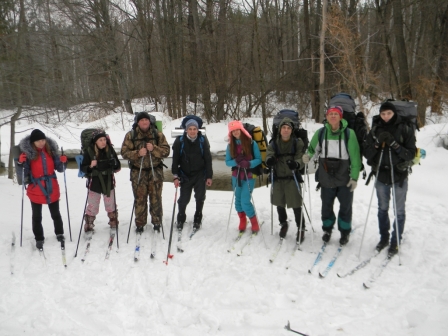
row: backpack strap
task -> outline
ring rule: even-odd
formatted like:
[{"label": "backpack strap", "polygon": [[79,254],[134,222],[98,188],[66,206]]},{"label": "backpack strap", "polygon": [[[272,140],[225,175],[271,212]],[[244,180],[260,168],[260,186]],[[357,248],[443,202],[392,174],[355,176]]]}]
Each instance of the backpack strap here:
[{"label": "backpack strap", "polygon": [[[325,127],[319,128],[318,139],[321,153],[322,153],[322,144],[325,136],[325,140],[327,144],[327,136],[326,138],[327,133],[325,131]],[[344,138],[344,142],[348,153],[348,143],[350,136],[350,130],[347,126],[344,130],[345,137]],[[339,156],[341,159],[341,152],[340,141],[339,144]],[[327,157],[327,154],[328,146],[326,146],[326,150],[325,157]],[[341,141],[341,133],[339,136]]]},{"label": "backpack strap", "polygon": [[279,153],[279,149],[276,141],[275,139],[272,143],[274,148],[276,158],[277,157],[290,156],[294,157],[296,153],[296,148],[298,140],[294,135],[293,140],[293,145],[292,145],[290,153],[285,153],[283,154]]},{"label": "backpack strap", "polygon": [[[202,135],[198,135],[198,140],[200,145],[201,153],[202,157],[204,157],[204,151],[203,147],[204,141],[205,141],[203,136]],[[181,145],[180,150],[180,156],[181,158],[182,154],[184,146],[184,135],[181,135],[180,138]]]},{"label": "backpack strap", "polygon": [[[52,175],[48,175],[48,171],[45,158],[43,152],[41,152],[41,158],[43,166],[44,175],[38,178],[34,178],[30,172],[30,178],[31,182],[35,185],[38,185],[45,197],[48,205],[52,202],[51,201],[50,197],[53,191],[53,188],[52,179],[58,179],[54,171]],[[45,181],[45,187],[43,186],[41,182],[42,180]]]}]

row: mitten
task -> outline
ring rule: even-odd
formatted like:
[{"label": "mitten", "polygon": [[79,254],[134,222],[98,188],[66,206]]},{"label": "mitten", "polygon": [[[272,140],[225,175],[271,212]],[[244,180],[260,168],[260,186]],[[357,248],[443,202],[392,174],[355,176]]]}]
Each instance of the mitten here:
[{"label": "mitten", "polygon": [[269,157],[266,161],[266,166],[271,167],[275,165],[276,161],[277,160],[273,157]]},{"label": "mitten", "polygon": [[22,163],[26,161],[26,155],[25,153],[21,153],[18,160],[18,163],[22,164]]},{"label": "mitten", "polygon": [[287,162],[286,162],[289,168],[289,169],[293,170],[297,168],[298,166],[297,162],[296,162],[292,160],[287,160]]},{"label": "mitten", "polygon": [[304,154],[302,157],[302,162],[303,160],[304,164],[308,164],[310,161],[310,156],[308,154]]}]

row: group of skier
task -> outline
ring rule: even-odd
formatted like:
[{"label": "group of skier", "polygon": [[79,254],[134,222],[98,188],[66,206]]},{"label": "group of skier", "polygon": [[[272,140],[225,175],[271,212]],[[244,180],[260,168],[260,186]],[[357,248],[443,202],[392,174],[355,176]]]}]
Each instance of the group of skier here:
[{"label": "group of skier", "polygon": [[[288,231],[288,221],[286,208],[292,208],[297,228],[296,240],[300,244],[305,238],[306,225],[303,210],[302,175],[300,171],[315,157],[319,164],[315,179],[319,184],[322,203],[321,216],[324,243],[329,241],[336,221],[340,236],[339,245],[347,245],[352,228],[353,197],[362,164],[360,146],[353,130],[348,128],[341,106],[331,106],[326,113],[326,122],[323,128],[315,132],[307,149],[303,141],[293,135],[294,123],[290,118],[284,118],[279,125],[278,136],[271,141],[267,149],[265,164],[269,169],[272,186],[271,203],[276,206],[280,228],[279,237],[284,239]],[[416,149],[415,134],[405,127],[393,103],[386,102],[381,105],[378,116],[373,118],[372,128],[362,143],[364,155],[376,176],[375,185],[378,201],[378,214],[380,241],[376,247],[378,251],[390,245],[389,256],[397,253],[404,229],[405,217],[405,203],[408,186],[408,164],[414,157]],[[130,162],[130,177],[134,198],[136,232],[142,233],[147,223],[148,205],[154,232],[160,232],[163,216],[162,197],[163,179],[163,161],[170,153],[170,147],[163,133],[151,125],[150,115],[141,111],[137,116],[133,130],[126,133],[121,149],[121,156]],[[42,222],[42,204],[48,204],[53,221],[55,234],[59,241],[64,241],[64,230],[59,208],[60,193],[55,171],[64,171],[67,160],[66,155],[58,155],[58,144],[37,129],[20,142],[21,154],[17,162],[23,165],[27,194],[32,204],[32,224],[37,249],[42,249],[44,241]],[[182,230],[186,221],[186,209],[193,191],[196,203],[193,225],[195,231],[200,229],[207,186],[211,186],[213,177],[212,158],[207,138],[201,134],[198,118],[190,118],[184,124],[184,134],[174,140],[172,168],[174,187],[180,189],[180,196],[178,200],[177,229]],[[115,191],[115,174],[120,170],[121,165],[106,133],[102,129],[92,133],[91,146],[85,153],[80,169],[88,176],[88,194],[84,216],[84,232],[92,233],[102,194],[111,229],[119,225]],[[249,221],[254,235],[261,229],[252,200],[256,176],[255,168],[261,164],[262,159],[259,147],[240,121],[235,120],[228,123],[228,143],[225,162],[232,170],[232,187],[234,195],[234,205],[239,217],[239,231],[244,232]],[[394,199],[398,232],[394,228],[391,236],[388,211],[392,192]],[[339,203],[339,210],[337,216],[333,210],[336,197]]]}]

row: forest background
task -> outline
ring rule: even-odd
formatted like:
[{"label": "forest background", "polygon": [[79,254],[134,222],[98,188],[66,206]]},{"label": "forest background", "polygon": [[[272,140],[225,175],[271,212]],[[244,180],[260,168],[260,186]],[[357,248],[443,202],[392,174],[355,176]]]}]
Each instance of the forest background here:
[{"label": "forest background", "polygon": [[49,124],[70,122],[71,111],[87,110],[86,121],[98,119],[112,113],[134,113],[131,102],[138,99],[175,119],[188,114],[199,114],[209,122],[255,116],[262,116],[264,131],[268,131],[267,119],[274,113],[279,102],[295,108],[303,117],[322,121],[325,107],[331,95],[344,90],[357,98],[359,110],[369,115],[366,100],[376,102],[389,98],[415,100],[418,104],[420,126],[426,123],[426,114],[441,115],[448,98],[448,2],[444,0],[378,0],[370,1],[348,0],[242,0],[186,0],[1,0],[0,5],[0,110],[11,110],[0,119],[0,126],[11,126],[11,148],[14,144],[15,122],[21,119]]}]

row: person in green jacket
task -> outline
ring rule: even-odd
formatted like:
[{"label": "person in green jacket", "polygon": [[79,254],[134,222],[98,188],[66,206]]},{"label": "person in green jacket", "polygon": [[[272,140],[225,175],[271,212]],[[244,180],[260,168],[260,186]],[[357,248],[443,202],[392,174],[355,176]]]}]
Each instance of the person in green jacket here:
[{"label": "person in green jacket", "polygon": [[301,242],[304,240],[305,224],[302,212],[302,198],[298,184],[302,182],[302,178],[298,170],[304,167],[302,157],[304,151],[304,144],[302,140],[293,136],[294,123],[290,118],[284,118],[279,125],[279,132],[278,137],[269,144],[266,157],[266,165],[274,170],[273,193],[271,203],[276,206],[279,220],[281,228],[279,234],[280,238],[285,238],[288,228],[286,207],[293,208],[296,224],[298,228],[296,239]]},{"label": "person in green jacket", "polygon": [[355,133],[352,129],[347,129],[348,122],[343,118],[343,109],[339,106],[331,106],[326,113],[327,122],[322,129],[316,131],[309,145],[307,152],[302,158],[306,165],[314,155],[318,155],[319,167],[316,173],[316,181],[320,183],[322,204],[321,217],[323,224],[322,228],[324,232],[322,239],[325,243],[330,240],[333,228],[336,218],[333,208],[336,197],[340,204],[339,212],[337,217],[338,229],[342,235],[339,242],[342,246],[348,243],[351,230],[353,196],[353,192],[357,186],[357,182],[361,166],[361,162],[359,145]]}]

